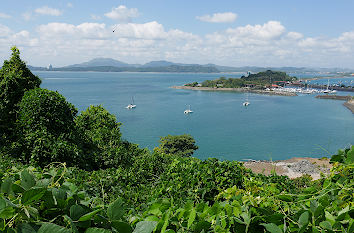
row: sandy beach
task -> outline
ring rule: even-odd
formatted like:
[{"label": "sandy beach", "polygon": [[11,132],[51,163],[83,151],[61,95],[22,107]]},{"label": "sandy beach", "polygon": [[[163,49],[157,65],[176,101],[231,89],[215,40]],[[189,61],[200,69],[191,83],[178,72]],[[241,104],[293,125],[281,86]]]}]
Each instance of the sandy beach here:
[{"label": "sandy beach", "polygon": [[170,88],[179,89],[189,90],[208,91],[225,91],[242,92],[246,92],[260,94],[271,95],[290,96],[297,96],[297,94],[296,93],[277,91],[272,91],[260,90],[256,90],[244,88],[219,88],[203,87],[199,87],[181,86],[173,86]]}]

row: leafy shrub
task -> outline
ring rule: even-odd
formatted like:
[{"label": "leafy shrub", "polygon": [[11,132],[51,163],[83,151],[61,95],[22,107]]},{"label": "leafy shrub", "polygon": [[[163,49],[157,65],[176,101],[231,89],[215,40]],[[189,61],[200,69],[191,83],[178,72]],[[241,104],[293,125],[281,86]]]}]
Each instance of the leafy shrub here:
[{"label": "leafy shrub", "polygon": [[89,146],[85,152],[87,153],[91,153],[95,162],[95,169],[104,168],[108,168],[120,166],[126,166],[132,164],[133,158],[143,153],[143,150],[139,149],[137,145],[128,142],[121,139],[120,127],[121,123],[117,122],[115,116],[111,114],[101,106],[90,106],[87,110],[82,112],[75,120],[76,125],[78,129],[86,139]]},{"label": "leafy shrub", "polygon": [[354,163],[354,146],[351,146],[351,147],[344,149],[339,150],[337,154],[332,156],[330,162],[331,163],[332,163],[336,162],[349,164]]},{"label": "leafy shrub", "polygon": [[10,60],[5,60],[1,69],[0,70],[0,133],[0,146],[3,145],[10,140],[13,140],[14,135],[13,135],[15,127],[16,117],[18,110],[18,104],[21,100],[25,92],[32,89],[39,87],[41,83],[41,81],[37,76],[33,75],[26,65],[20,58],[20,52],[16,47],[12,47],[12,55]]},{"label": "leafy shrub", "polygon": [[71,104],[67,102],[63,96],[58,93],[44,89],[37,88],[26,92],[19,105],[19,112],[17,126],[17,132],[20,138],[18,143],[19,151],[18,155],[20,160],[26,163],[31,163],[42,167],[52,162],[66,162],[70,165],[84,167],[89,165],[90,158],[83,159],[79,156],[82,156],[79,136],[76,132],[74,118],[77,112],[76,108]]},{"label": "leafy shrub", "polygon": [[188,157],[193,155],[194,151],[198,149],[198,145],[195,145],[195,141],[193,137],[187,134],[182,134],[184,135],[179,135],[173,136],[175,135],[170,135],[163,137],[160,138],[160,145],[156,150],[163,153],[167,154],[171,154],[184,157]]}]

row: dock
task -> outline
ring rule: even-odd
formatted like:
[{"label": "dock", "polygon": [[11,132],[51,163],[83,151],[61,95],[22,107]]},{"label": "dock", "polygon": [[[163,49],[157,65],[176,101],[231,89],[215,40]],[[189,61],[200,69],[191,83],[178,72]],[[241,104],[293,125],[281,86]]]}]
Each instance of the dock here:
[{"label": "dock", "polygon": [[327,99],[340,100],[347,101],[352,99],[354,97],[352,96],[347,96],[331,95],[320,95],[316,96],[316,98],[323,99]]}]

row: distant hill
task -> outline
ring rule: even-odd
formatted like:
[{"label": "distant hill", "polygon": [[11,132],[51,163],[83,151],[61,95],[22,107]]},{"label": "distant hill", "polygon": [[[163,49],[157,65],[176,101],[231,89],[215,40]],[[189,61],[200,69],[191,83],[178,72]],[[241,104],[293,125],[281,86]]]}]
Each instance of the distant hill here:
[{"label": "distant hill", "polygon": [[111,67],[109,66],[116,67],[133,67],[136,65],[126,63],[110,58],[96,58],[87,62],[66,66],[67,67],[100,67],[104,66]]},{"label": "distant hill", "polygon": [[[163,60],[157,61],[153,61],[143,64],[131,64],[123,62],[110,58],[96,58],[89,61],[78,64],[70,65],[69,66],[53,68],[52,71],[89,71],[112,72],[196,72],[207,73],[230,72],[242,72],[247,73],[249,70],[252,74],[269,70],[273,70],[296,74],[297,73],[303,73],[307,72],[318,73],[352,73],[354,70],[341,68],[317,68],[295,67],[268,67],[246,66],[241,67],[221,66],[213,64],[204,64],[206,65],[176,63]],[[39,67],[27,66],[34,71],[44,71],[49,69],[43,67]]]},{"label": "distant hill", "polygon": [[152,61],[147,63],[141,66],[144,67],[163,67],[175,65],[180,65],[175,63],[162,60],[160,61]]},{"label": "distant hill", "polygon": [[171,66],[157,67],[122,67],[106,66],[102,66],[80,67],[70,67],[54,68],[51,70],[56,71],[85,71],[108,72],[173,72],[180,73],[178,72],[184,73],[182,72],[197,73],[217,73],[219,72],[216,68],[212,67],[206,67],[198,65],[191,66],[187,66],[169,65]]}]

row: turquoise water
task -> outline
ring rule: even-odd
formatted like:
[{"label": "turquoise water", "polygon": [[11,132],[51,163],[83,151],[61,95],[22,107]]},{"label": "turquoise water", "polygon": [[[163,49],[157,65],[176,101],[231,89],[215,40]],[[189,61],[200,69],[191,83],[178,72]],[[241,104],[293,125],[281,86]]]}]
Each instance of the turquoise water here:
[{"label": "turquoise water", "polygon": [[[119,122],[123,124],[121,128],[125,139],[137,143],[142,147],[152,149],[158,145],[159,137],[170,134],[174,135],[187,133],[192,135],[196,140],[199,147],[194,156],[202,159],[213,157],[230,160],[253,159],[285,159],[296,156],[328,156],[339,149],[354,143],[354,116],[348,109],[343,106],[341,101],[317,99],[312,95],[305,95],[294,97],[273,96],[250,94],[249,99],[251,104],[246,108],[241,105],[246,97],[244,93],[177,90],[168,87],[195,81],[200,81],[217,78],[221,76],[238,78],[239,74],[198,74],[164,73],[109,73],[87,72],[35,72],[43,79],[42,87],[58,91],[62,94],[81,111],[86,109],[90,105],[101,104],[112,113],[116,115]],[[125,108],[130,102],[133,95],[137,109],[129,110]],[[194,113],[189,115],[182,114],[189,104]]]}]

